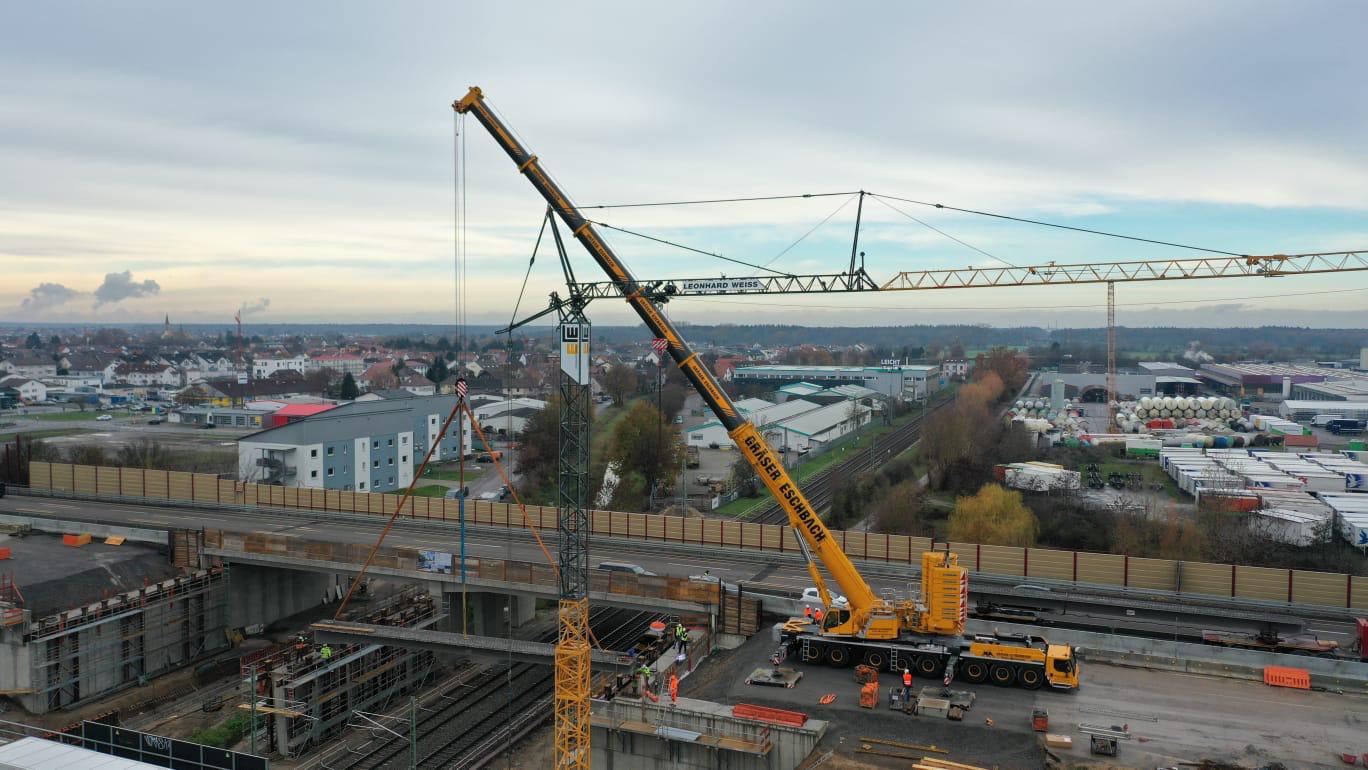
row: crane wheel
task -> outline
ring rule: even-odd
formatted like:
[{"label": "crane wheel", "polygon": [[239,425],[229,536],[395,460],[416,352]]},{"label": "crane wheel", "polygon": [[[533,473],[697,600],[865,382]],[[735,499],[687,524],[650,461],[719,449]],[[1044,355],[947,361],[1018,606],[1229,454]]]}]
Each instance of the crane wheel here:
[{"label": "crane wheel", "polygon": [[999,686],[1011,686],[1016,678],[1016,673],[1011,667],[999,664],[995,664],[990,669],[990,677],[993,684]]},{"label": "crane wheel", "polygon": [[883,652],[878,650],[870,650],[865,653],[864,658],[864,663],[880,671],[886,664],[886,658]]},{"label": "crane wheel", "polygon": [[939,660],[932,656],[925,656],[917,659],[916,664],[917,671],[923,675],[928,676],[934,676],[940,667]]},{"label": "crane wheel", "polygon": [[1023,688],[1033,690],[1040,688],[1044,680],[1043,672],[1039,669],[1035,668],[1023,668],[1018,673],[1018,682]]},{"label": "crane wheel", "polygon": [[960,671],[966,682],[973,683],[980,683],[985,681],[988,677],[988,665],[980,661],[969,661],[964,663],[960,667]]},{"label": "crane wheel", "polygon": [[804,662],[815,662],[819,660],[821,656],[821,649],[813,645],[808,645],[803,647],[800,654],[801,658]]},{"label": "crane wheel", "polygon": [[831,646],[827,653],[827,657],[829,664],[833,667],[843,667],[850,663],[850,654],[848,650],[840,646]]}]

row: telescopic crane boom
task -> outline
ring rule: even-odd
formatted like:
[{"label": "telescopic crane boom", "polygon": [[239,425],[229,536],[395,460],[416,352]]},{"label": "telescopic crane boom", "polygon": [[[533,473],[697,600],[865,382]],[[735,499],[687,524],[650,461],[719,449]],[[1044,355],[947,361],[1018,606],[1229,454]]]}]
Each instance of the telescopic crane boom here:
[{"label": "telescopic crane boom", "polygon": [[[816,512],[755,427],[740,412],[675,327],[588,220],[581,213],[566,194],[486,103],[480,88],[472,87],[467,95],[452,105],[457,113],[474,115],[609,277],[616,288],[655,336],[667,340],[669,355],[723,425],[786,513],[790,524],[797,531],[811,555],[820,560],[849,602],[848,632],[870,631],[873,624],[889,639],[897,635],[897,620],[889,604],[878,598],[833,538]],[[827,606],[831,605],[830,594],[810,558],[809,568]]]}]

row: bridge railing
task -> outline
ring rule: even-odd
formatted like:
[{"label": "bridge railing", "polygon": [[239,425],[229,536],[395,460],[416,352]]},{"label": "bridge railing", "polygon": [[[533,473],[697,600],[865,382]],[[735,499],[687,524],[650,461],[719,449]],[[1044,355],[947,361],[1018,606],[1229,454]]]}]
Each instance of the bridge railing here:
[{"label": "bridge railing", "polygon": [[[997,575],[1245,599],[1318,605],[1368,611],[1368,577],[1315,571],[1133,557],[1129,555],[937,541],[926,537],[832,530],[850,557],[899,564],[918,564],[922,551],[950,548],[968,569]],[[219,478],[210,474],[34,462],[30,464],[30,486],[41,490],[239,505],[258,505],[381,516],[392,514],[402,498],[398,495],[258,485]],[[591,511],[592,535],[705,545],[715,547],[794,553],[800,552],[795,533],[788,526],[726,520],[606,511]],[[517,528],[530,526],[553,530],[557,512],[551,507],[527,505],[527,522],[516,505],[467,500],[466,523]],[[402,517],[455,522],[459,519],[459,501],[415,496],[405,503]]]},{"label": "bridge railing", "polygon": [[[371,547],[367,544],[316,541],[257,532],[235,532],[207,528],[204,533],[205,548],[233,553],[267,555],[310,561],[358,565],[364,563]],[[690,602],[702,605],[717,605],[721,601],[718,585],[674,577],[648,576],[595,570],[590,575],[590,591],[637,597]],[[466,559],[468,574],[476,578],[505,583],[556,588],[558,583],[554,570],[546,564],[479,557]],[[423,555],[425,549],[398,546],[380,548],[371,564],[376,567],[398,570],[435,571]],[[450,562],[444,562],[447,572],[456,567]],[[754,612],[755,600],[745,598]]]}]

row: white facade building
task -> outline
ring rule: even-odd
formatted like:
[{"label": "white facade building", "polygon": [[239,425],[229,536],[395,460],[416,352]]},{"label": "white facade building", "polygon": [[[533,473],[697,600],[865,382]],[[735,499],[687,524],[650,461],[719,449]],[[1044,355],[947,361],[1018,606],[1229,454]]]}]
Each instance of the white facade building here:
[{"label": "white facade building", "polygon": [[274,372],[285,370],[305,373],[309,358],[303,354],[285,358],[277,357],[262,357],[254,359],[252,366],[252,374],[255,379],[264,379],[270,377]]}]

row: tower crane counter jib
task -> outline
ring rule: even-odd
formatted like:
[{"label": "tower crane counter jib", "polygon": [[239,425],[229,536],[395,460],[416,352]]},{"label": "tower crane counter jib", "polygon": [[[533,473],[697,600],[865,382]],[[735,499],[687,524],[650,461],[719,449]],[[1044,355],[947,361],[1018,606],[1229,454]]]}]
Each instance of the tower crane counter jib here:
[{"label": "tower crane counter jib", "polygon": [[[784,511],[806,557],[807,567],[826,609],[821,627],[797,617],[784,626],[778,658],[797,652],[804,661],[844,665],[857,658],[878,668],[893,666],[914,668],[919,674],[952,677],[960,670],[966,679],[1035,688],[1047,682],[1056,687],[1077,687],[1078,677],[1072,649],[1065,645],[1050,645],[1037,638],[963,637],[967,605],[967,579],[954,554],[933,551],[924,555],[920,598],[891,602],[876,596],[754,425],[745,419],[668,318],[661,311],[652,292],[646,292],[596,230],[485,101],[478,87],[452,105],[456,113],[474,115],[609,277],[616,288],[655,336],[666,340],[670,356],[728,432]],[[817,566],[818,561],[847,597],[845,605],[835,605]]]}]

